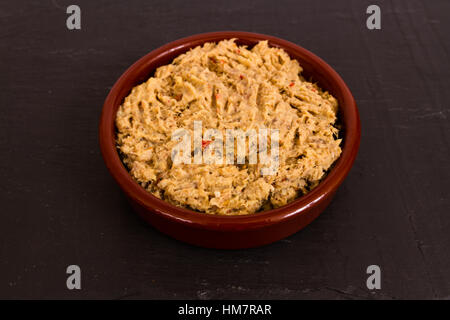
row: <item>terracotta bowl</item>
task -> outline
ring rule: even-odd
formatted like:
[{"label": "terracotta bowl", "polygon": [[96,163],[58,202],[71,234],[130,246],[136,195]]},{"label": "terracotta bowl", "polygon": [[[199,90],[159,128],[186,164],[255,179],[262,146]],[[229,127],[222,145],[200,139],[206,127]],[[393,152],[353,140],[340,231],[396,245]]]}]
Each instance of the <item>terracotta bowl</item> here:
[{"label": "terracotta bowl", "polygon": [[[180,240],[196,245],[213,248],[232,249],[255,247],[271,243],[286,237],[300,230],[317,218],[330,202],[339,186],[347,175],[356,157],[360,140],[360,122],[357,107],[350,91],[342,79],[330,66],[317,56],[303,48],[290,42],[271,36],[245,32],[228,31],[195,35],[172,42],[149,53],[131,66],[115,83],[105,101],[102,112],[99,128],[99,137],[100,147],[107,167],[139,215],[158,230]],[[268,40],[270,46],[282,48],[293,58],[298,60],[304,71],[304,76],[318,82],[319,86],[327,90],[337,98],[340,106],[339,117],[343,127],[343,153],[324,180],[311,192],[280,208],[244,216],[220,216],[201,213],[177,207],[155,197],[134,181],[121,161],[115,145],[116,130],[115,125],[115,118],[118,108],[133,87],[147,80],[153,73],[157,67],[171,63],[174,58],[190,49],[207,42],[215,42],[236,37],[238,44],[252,46],[261,40]]]}]

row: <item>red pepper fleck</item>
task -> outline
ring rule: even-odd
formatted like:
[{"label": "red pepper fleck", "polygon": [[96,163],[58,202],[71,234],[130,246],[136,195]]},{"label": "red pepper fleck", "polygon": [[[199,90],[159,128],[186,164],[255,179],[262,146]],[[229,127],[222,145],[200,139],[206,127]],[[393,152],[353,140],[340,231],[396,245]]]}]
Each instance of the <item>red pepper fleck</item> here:
[{"label": "red pepper fleck", "polygon": [[244,78],[244,77],[245,76],[241,75],[239,76],[242,81]]},{"label": "red pepper fleck", "polygon": [[314,92],[316,92],[318,91],[314,88],[312,88],[313,93]]},{"label": "red pepper fleck", "polygon": [[288,85],[291,87],[295,85],[294,84],[296,83],[292,82]]},{"label": "red pepper fleck", "polygon": [[217,63],[217,60],[213,57],[208,57],[214,62],[212,63]]},{"label": "red pepper fleck", "polygon": [[210,140],[202,140],[202,149],[205,149],[208,145],[212,143],[212,141]]},{"label": "red pepper fleck", "polygon": [[220,97],[220,95],[218,94],[215,95],[216,100],[218,100]]},{"label": "red pepper fleck", "polygon": [[225,63],[227,61],[223,60],[220,60],[221,63]]},{"label": "red pepper fleck", "polygon": [[239,48],[238,50],[237,48],[236,53],[238,53],[239,55],[240,51]]}]

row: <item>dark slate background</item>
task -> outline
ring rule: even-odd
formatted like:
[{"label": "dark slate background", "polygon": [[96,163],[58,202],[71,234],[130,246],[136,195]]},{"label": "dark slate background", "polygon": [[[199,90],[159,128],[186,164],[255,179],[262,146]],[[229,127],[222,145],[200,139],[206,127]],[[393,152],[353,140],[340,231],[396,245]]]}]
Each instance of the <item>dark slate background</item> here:
[{"label": "dark slate background", "polygon": [[[190,1],[180,0],[136,1],[48,0],[44,1],[2,1],[0,5],[0,201],[0,298],[175,298],[336,299],[355,299],[450,298],[449,139],[450,1],[421,1],[417,0],[375,1],[382,9],[382,31],[369,31],[365,26],[367,6],[373,1]],[[316,53],[337,70],[351,89],[359,106],[362,124],[361,148],[354,167],[330,206],[319,219],[295,235],[271,245],[250,250],[224,251],[197,248],[171,239],[149,227],[135,215],[104,166],[98,147],[97,126],[103,102],[111,86],[126,68],[146,53],[170,41],[193,34],[219,30],[242,30],[274,35],[294,42]],[[65,268],[71,264],[79,264],[82,270],[82,291],[67,291]],[[67,31],[65,7],[77,3],[82,9],[82,31]],[[380,265],[382,273],[382,289],[373,293],[366,288],[366,267],[372,264]]]}]

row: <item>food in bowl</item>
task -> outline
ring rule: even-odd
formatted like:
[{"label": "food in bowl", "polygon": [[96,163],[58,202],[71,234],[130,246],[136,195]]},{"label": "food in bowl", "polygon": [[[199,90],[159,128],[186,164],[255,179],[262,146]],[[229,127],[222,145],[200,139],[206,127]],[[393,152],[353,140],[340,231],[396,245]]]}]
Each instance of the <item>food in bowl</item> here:
[{"label": "food in bowl", "polygon": [[[280,207],[315,188],[341,154],[339,131],[337,123],[338,102],[335,98],[314,83],[308,81],[301,75],[302,69],[297,60],[293,59],[282,49],[269,46],[267,41],[260,41],[251,48],[237,45],[233,38],[216,43],[210,42],[196,47],[174,59],[173,63],[158,68],[153,77],[132,89],[119,108],[116,116],[117,146],[122,159],[134,180],[155,196],[175,205],[210,214],[229,215],[243,215]],[[202,163],[174,163],[172,155],[174,148],[180,141],[173,140],[173,133],[181,127],[193,133],[195,121],[201,121],[203,129],[215,129],[224,133],[229,129],[239,129],[247,132],[252,129],[268,128],[278,130],[279,152],[277,171],[265,176],[260,169],[265,165],[260,163],[252,164],[247,158],[245,163],[218,164]],[[213,140],[203,140],[201,146],[202,151],[211,147]],[[191,150],[192,154],[198,152],[193,143]]]}]

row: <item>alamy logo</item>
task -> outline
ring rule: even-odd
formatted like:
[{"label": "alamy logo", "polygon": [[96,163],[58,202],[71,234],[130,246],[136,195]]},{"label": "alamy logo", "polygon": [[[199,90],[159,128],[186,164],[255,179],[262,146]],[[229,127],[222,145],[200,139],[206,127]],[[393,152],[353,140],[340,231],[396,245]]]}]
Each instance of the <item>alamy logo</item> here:
[{"label": "alamy logo", "polygon": [[[258,132],[254,129],[250,129],[245,132],[239,129],[229,129],[225,130],[225,138],[222,132],[216,129],[207,129],[202,136],[202,121],[194,121],[193,139],[194,149],[192,160],[191,143],[192,138],[190,131],[182,128],[175,130],[172,134],[171,141],[178,141],[177,145],[172,149],[171,156],[173,164],[235,164],[245,164],[247,156],[249,164],[259,164],[267,165],[261,169],[261,175],[272,175],[277,172],[279,165],[279,129],[258,128]],[[270,134],[270,149],[269,147],[268,138]],[[248,137],[248,149],[246,141]]]},{"label": "alamy logo", "polygon": [[369,30],[381,29],[381,10],[379,6],[377,5],[371,5],[367,7],[366,13],[371,15],[367,18],[366,25]]},{"label": "alamy logo", "polygon": [[79,266],[77,265],[71,265],[67,267],[66,272],[66,273],[70,275],[67,279],[66,281],[66,285],[69,290],[77,289],[80,290],[81,288],[81,270]]},{"label": "alamy logo", "polygon": [[66,13],[71,15],[66,19],[66,25],[69,30],[80,30],[81,28],[81,10],[79,6],[77,5],[71,5],[67,7],[66,12]]},{"label": "alamy logo", "polygon": [[369,290],[380,289],[381,289],[381,270],[379,266],[377,265],[371,265],[367,267],[366,273],[371,275],[367,278],[366,285]]}]

